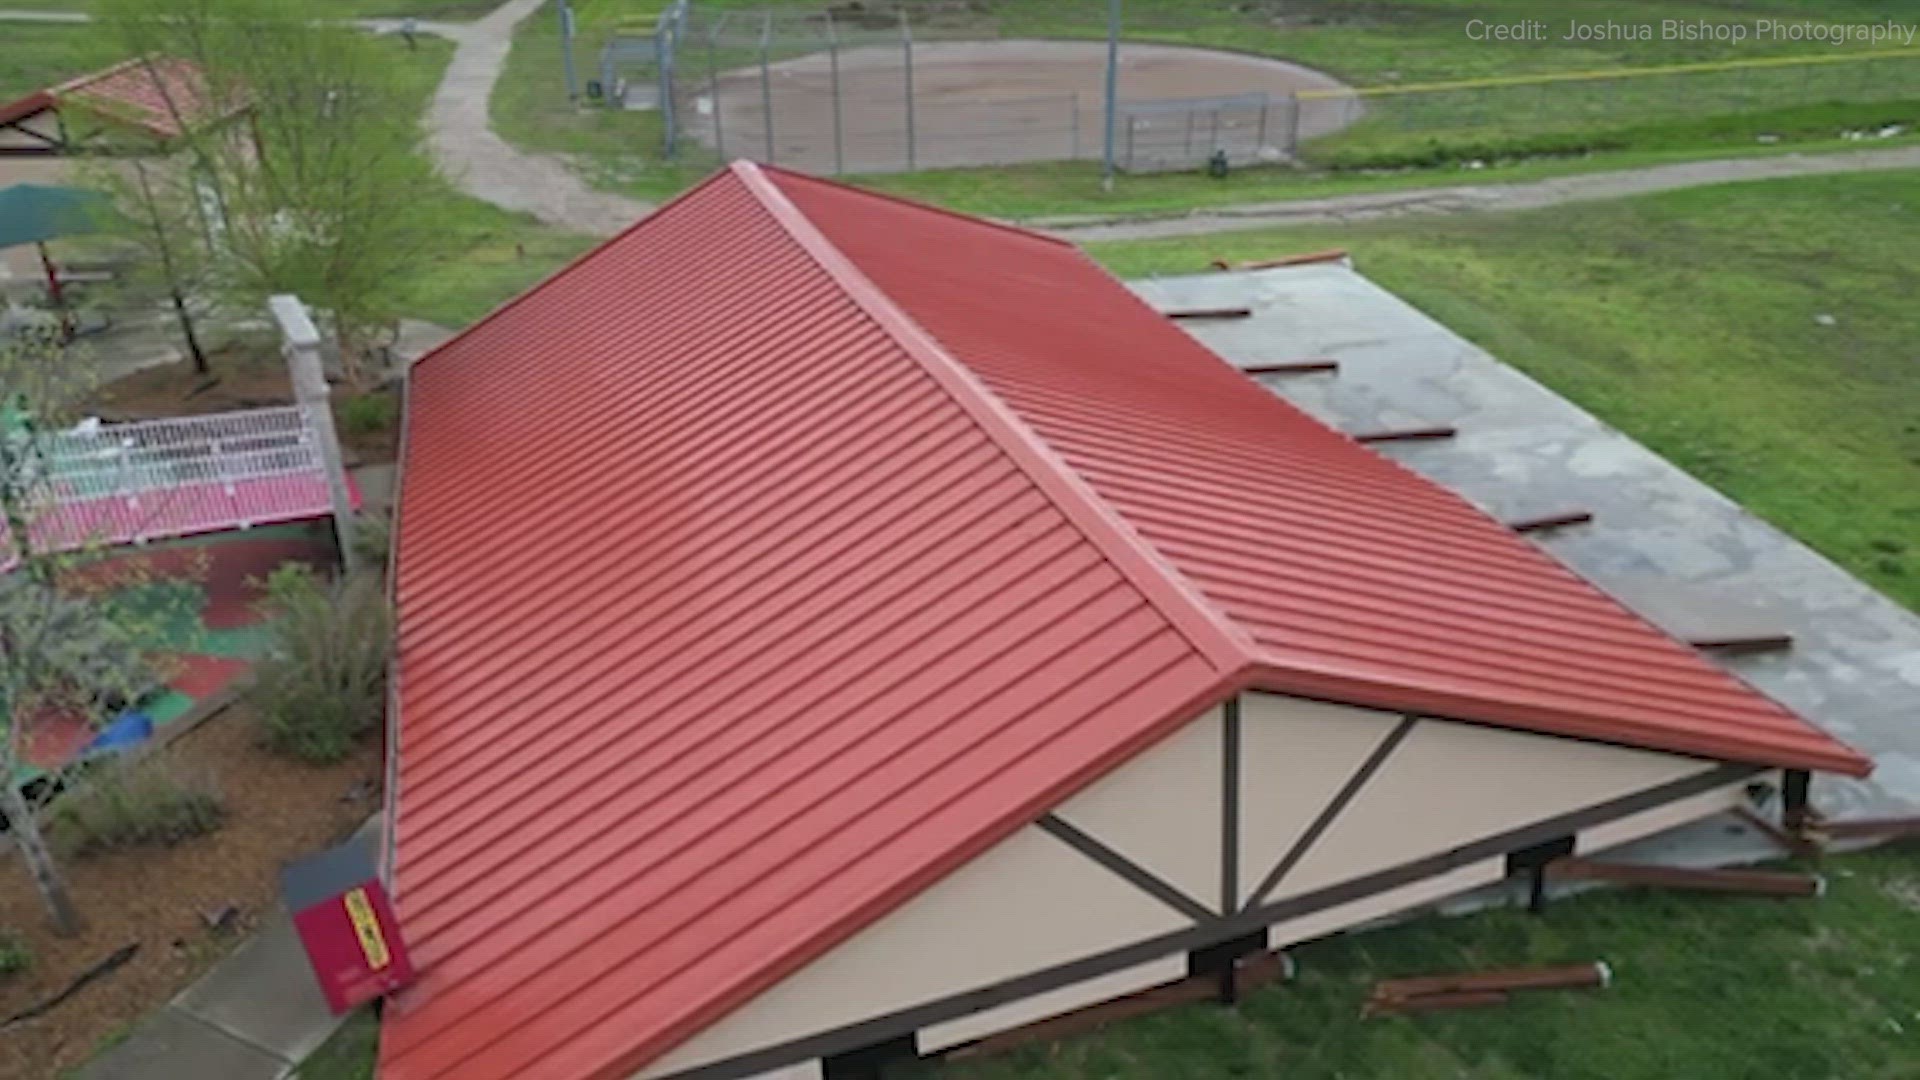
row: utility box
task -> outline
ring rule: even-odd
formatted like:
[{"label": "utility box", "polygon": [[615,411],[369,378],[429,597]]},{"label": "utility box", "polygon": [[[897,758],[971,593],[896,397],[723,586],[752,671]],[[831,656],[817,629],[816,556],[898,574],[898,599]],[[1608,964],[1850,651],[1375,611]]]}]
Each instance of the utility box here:
[{"label": "utility box", "polygon": [[282,895],[330,1009],[337,1015],[405,987],[415,975],[384,885],[379,879],[372,846],[358,839],[288,866],[281,873]]}]

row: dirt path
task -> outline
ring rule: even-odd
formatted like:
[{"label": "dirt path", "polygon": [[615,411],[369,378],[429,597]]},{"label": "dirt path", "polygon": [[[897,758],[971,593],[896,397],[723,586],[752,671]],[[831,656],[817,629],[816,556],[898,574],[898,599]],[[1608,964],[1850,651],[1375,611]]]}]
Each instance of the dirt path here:
[{"label": "dirt path", "polygon": [[1416,214],[1449,214],[1478,211],[1520,209],[1623,197],[1730,182],[1834,173],[1920,168],[1920,145],[1878,150],[1701,161],[1580,175],[1523,183],[1425,188],[1314,199],[1206,208],[1183,215],[1144,220],[1139,218],[1058,217],[1021,222],[1077,242],[1147,239],[1288,226],[1337,223]]},{"label": "dirt path", "polygon": [[488,102],[507,58],[515,27],[541,7],[544,0],[510,0],[474,23],[432,26],[432,30],[456,41],[457,49],[429,110],[430,146],[435,159],[447,176],[466,193],[506,209],[529,213],[549,225],[595,235],[610,235],[644,215],[651,207],[617,195],[594,190],[556,157],[518,150],[491,129]]}]

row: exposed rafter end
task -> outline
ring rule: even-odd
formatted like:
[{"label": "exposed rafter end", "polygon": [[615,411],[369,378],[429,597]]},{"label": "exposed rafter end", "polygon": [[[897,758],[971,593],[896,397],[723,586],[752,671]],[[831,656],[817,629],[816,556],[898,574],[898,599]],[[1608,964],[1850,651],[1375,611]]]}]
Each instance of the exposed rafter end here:
[{"label": "exposed rafter end", "polygon": [[1243,373],[1253,376],[1273,374],[1288,374],[1318,372],[1335,372],[1339,370],[1339,361],[1326,358],[1315,358],[1305,360],[1255,364],[1239,368]]},{"label": "exposed rafter end", "polygon": [[1795,644],[1792,635],[1787,633],[1773,633],[1736,636],[1693,638],[1687,643],[1697,649],[1708,650],[1732,654],[1750,654],[1788,650]]},{"label": "exposed rafter end", "polygon": [[1165,316],[1172,319],[1234,319],[1250,317],[1253,313],[1250,307],[1220,307],[1213,308],[1173,309],[1160,312]]},{"label": "exposed rafter end", "polygon": [[1453,438],[1457,433],[1457,429],[1451,425],[1435,425],[1433,426],[1378,430],[1367,432],[1355,433],[1350,436],[1357,442],[1368,444],[1401,441],[1437,440]]},{"label": "exposed rafter end", "polygon": [[1590,523],[1593,519],[1593,513],[1585,510],[1566,511],[1512,520],[1506,523],[1508,528],[1514,532],[1523,534],[1573,525]]}]

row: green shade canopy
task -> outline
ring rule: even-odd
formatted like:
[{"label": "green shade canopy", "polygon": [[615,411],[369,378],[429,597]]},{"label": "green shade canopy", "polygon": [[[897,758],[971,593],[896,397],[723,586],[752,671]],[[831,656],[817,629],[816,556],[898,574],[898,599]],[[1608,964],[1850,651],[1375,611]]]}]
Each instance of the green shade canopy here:
[{"label": "green shade canopy", "polygon": [[111,203],[103,194],[85,189],[31,184],[17,184],[0,191],[0,249],[74,235],[96,232],[103,227]]}]

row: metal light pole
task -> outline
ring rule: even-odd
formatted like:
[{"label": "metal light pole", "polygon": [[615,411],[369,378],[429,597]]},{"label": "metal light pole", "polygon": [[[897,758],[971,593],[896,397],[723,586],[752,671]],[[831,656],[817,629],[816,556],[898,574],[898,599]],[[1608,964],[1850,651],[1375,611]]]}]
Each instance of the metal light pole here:
[{"label": "metal light pole", "polygon": [[1108,0],[1108,44],[1105,80],[1104,151],[1102,182],[1103,191],[1112,192],[1114,182],[1116,126],[1118,50],[1121,0]]}]

